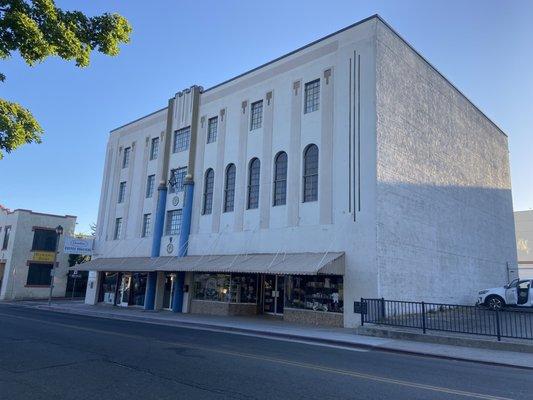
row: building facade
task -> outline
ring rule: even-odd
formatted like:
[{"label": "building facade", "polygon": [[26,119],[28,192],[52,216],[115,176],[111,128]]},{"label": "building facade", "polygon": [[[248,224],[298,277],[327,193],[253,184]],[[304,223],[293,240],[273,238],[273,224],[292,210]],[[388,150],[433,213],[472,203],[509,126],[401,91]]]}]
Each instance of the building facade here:
[{"label": "building facade", "polygon": [[95,247],[95,259],[85,266],[90,272],[86,301],[197,313],[282,315],[286,320],[328,325],[355,326],[360,317],[353,313],[353,302],[363,297],[450,302],[473,302],[478,289],[508,280],[508,265],[517,263],[506,135],[378,16],[373,16],[209,89],[195,86],[177,93],[163,109],[111,131],[105,161]]},{"label": "building facade", "polygon": [[[0,206],[0,300],[37,299],[48,298],[50,289],[51,274],[56,243],[56,227],[61,225],[65,233],[73,234],[77,217],[68,215],[63,216],[34,212],[30,210],[19,209],[12,211]],[[64,297],[66,288],[68,271],[68,256],[60,250],[56,262],[53,293],[53,297]],[[62,236],[59,243],[59,250],[63,244]]]},{"label": "building facade", "polygon": [[533,279],[533,210],[526,210],[524,211],[518,211],[514,213],[515,219],[518,262],[518,271],[521,279]]}]

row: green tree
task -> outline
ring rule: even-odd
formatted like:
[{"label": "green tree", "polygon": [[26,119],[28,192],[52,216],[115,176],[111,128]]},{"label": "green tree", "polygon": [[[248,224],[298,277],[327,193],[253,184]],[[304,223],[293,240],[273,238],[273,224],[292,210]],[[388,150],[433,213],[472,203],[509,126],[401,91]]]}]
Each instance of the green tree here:
[{"label": "green tree", "polygon": [[[68,61],[74,60],[77,67],[85,67],[89,65],[91,52],[97,51],[114,57],[119,54],[120,44],[129,42],[132,28],[125,18],[115,13],[107,13],[89,18],[80,11],[65,11],[57,7],[53,0],[0,0],[0,59],[7,59],[17,52],[30,67],[50,56],[57,56]],[[0,98],[0,160],[4,152],[8,153],[26,143],[40,143],[43,130],[30,111],[18,104]],[[5,76],[0,73],[0,81],[5,81]]]}]

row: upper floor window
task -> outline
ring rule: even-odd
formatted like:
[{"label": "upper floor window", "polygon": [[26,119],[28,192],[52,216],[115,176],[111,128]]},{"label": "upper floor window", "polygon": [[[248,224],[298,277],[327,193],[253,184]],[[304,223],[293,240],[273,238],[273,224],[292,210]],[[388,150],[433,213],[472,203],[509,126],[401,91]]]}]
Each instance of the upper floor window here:
[{"label": "upper floor window", "polygon": [[226,168],[225,176],[224,193],[224,212],[230,212],[234,211],[235,184],[236,178],[236,169],[235,164],[231,163]]},{"label": "upper floor window", "polygon": [[315,111],[319,109],[320,97],[320,79],[315,80],[305,84],[304,97],[305,98],[304,103],[304,113],[309,113]]},{"label": "upper floor window", "polygon": [[147,177],[146,192],[146,198],[151,198],[153,195],[155,187],[155,175],[150,175]]},{"label": "upper floor window", "polygon": [[216,141],[217,139],[218,119],[218,117],[213,117],[208,120],[207,141],[207,143],[211,143]]},{"label": "upper floor window", "polygon": [[276,155],[274,162],[274,176],[273,205],[275,206],[282,205],[286,205],[287,186],[287,155],[285,152],[281,152]]},{"label": "upper floor window", "polygon": [[115,223],[114,236],[114,240],[117,240],[121,238],[122,230],[122,218],[116,218]]},{"label": "upper floor window", "polygon": [[258,158],[253,158],[250,162],[249,166],[248,181],[248,196],[247,209],[254,209],[258,208],[259,201],[260,171],[260,162]]},{"label": "upper floor window", "polygon": [[4,235],[2,247],[2,250],[6,250],[8,246],[9,242],[10,234],[11,230],[11,226],[5,226],[4,231]]},{"label": "upper floor window", "polygon": [[156,138],[152,138],[151,142],[150,155],[150,160],[154,160],[157,159],[159,150],[159,137],[154,137]]},{"label": "upper floor window", "polygon": [[146,237],[151,235],[151,214],[149,213],[143,215],[142,228],[142,234],[141,232],[142,237]]},{"label": "upper floor window", "polygon": [[263,100],[261,100],[251,104],[251,113],[250,126],[250,130],[261,128],[262,124],[263,102]]},{"label": "upper floor window", "polygon": [[202,214],[206,215],[207,214],[211,214],[212,212],[213,193],[214,187],[214,173],[213,169],[209,168],[205,174],[204,182],[203,205]]},{"label": "upper floor window", "polygon": [[189,149],[190,141],[190,127],[185,127],[187,128],[180,129],[174,132],[173,154],[174,153],[175,153],[188,150]]},{"label": "upper floor window", "polygon": [[184,186],[183,185],[187,171],[187,167],[180,167],[182,168],[172,169],[170,175],[170,193],[174,193],[183,191],[184,190]]},{"label": "upper floor window", "polygon": [[118,203],[123,203],[125,197],[126,189],[126,182],[124,181],[125,182],[120,182],[119,188],[118,199]]},{"label": "upper floor window", "polygon": [[166,235],[177,235],[180,233],[182,218],[182,210],[181,209],[177,210],[170,210],[167,212],[166,227],[165,231]]},{"label": "upper floor window", "polygon": [[56,248],[57,232],[53,229],[38,229],[34,229],[34,234],[32,246],[32,251],[45,251],[54,252]]},{"label": "upper floor window", "polygon": [[319,153],[318,148],[315,144],[311,144],[305,149],[304,154],[303,167],[304,171],[303,178],[303,202],[308,202],[317,201],[318,197],[318,175]]},{"label": "upper floor window", "polygon": [[126,168],[129,166],[131,153],[131,147],[126,147],[124,150],[123,158],[122,163],[122,168]]}]

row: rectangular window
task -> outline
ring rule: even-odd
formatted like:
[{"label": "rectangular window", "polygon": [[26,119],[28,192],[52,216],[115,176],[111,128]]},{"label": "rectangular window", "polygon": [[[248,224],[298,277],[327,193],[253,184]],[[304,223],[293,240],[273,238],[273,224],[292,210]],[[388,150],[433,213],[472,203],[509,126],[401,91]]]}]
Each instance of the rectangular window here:
[{"label": "rectangular window", "polygon": [[121,238],[122,222],[122,218],[116,218],[115,222],[114,239],[115,240],[117,240]]},{"label": "rectangular window", "polygon": [[126,168],[129,166],[131,151],[131,147],[128,147],[124,149],[123,160],[122,164],[122,168]]},{"label": "rectangular window", "polygon": [[184,189],[183,183],[187,172],[187,167],[180,167],[182,168],[172,169],[170,173],[170,181],[171,183],[169,192],[172,193],[182,192]]},{"label": "rectangular window", "polygon": [[203,300],[223,302],[228,302],[230,298],[230,293],[229,289],[230,283],[230,274],[224,274],[208,273],[202,274],[194,273],[194,298],[198,300]]},{"label": "rectangular window", "polygon": [[343,277],[334,275],[323,276],[311,275],[300,276],[290,276],[287,280],[285,299],[285,307],[292,308],[307,309],[316,311],[333,312],[343,313]]},{"label": "rectangular window", "polygon": [[126,189],[126,182],[120,182],[118,198],[118,203],[123,203],[124,201]]},{"label": "rectangular window", "polygon": [[178,210],[171,210],[167,212],[166,227],[166,235],[177,235],[180,233],[182,217],[182,210],[180,209]]},{"label": "rectangular window", "polygon": [[142,228],[142,237],[146,237],[151,235],[151,214],[149,213],[143,215]]},{"label": "rectangular window", "polygon": [[189,149],[190,141],[190,127],[186,127],[186,128],[181,129],[174,132],[173,154],[174,153],[175,153],[188,150]]},{"label": "rectangular window", "polygon": [[6,250],[8,246],[9,242],[9,239],[11,230],[11,226],[6,226],[4,229],[4,236],[3,241],[2,250]]},{"label": "rectangular window", "polygon": [[150,155],[150,160],[154,160],[157,159],[158,155],[159,147],[159,137],[154,137],[156,138],[152,138],[151,142]]},{"label": "rectangular window", "polygon": [[32,251],[44,251],[55,252],[56,246],[57,234],[55,230],[51,229],[36,229],[34,230],[34,234],[32,246]]},{"label": "rectangular window", "polygon": [[153,196],[155,184],[155,175],[150,175],[147,177],[146,194],[146,198],[150,198]]},{"label": "rectangular window", "polygon": [[261,100],[251,104],[251,113],[250,126],[250,130],[261,128],[262,124],[263,101],[264,100]]},{"label": "rectangular window", "polygon": [[305,84],[305,92],[304,99],[305,97],[304,106],[304,113],[309,113],[315,111],[319,109],[320,95],[320,79],[315,80]]},{"label": "rectangular window", "polygon": [[217,139],[218,119],[218,117],[213,117],[208,120],[207,141],[207,143],[211,143],[216,141]]},{"label": "rectangular window", "polygon": [[29,265],[26,285],[45,286],[49,286],[51,282],[51,271],[53,266],[52,264],[30,263]]}]

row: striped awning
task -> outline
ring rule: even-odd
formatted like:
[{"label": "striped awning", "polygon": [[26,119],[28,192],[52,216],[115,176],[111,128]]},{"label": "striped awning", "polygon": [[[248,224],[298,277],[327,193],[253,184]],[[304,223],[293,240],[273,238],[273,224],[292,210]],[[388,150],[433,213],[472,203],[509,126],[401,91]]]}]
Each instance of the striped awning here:
[{"label": "striped awning", "polygon": [[305,253],[226,255],[194,255],[182,257],[160,257],[154,258],[146,257],[100,258],[83,263],[70,268],[84,271],[103,271],[112,272],[117,271],[132,272],[170,271],[231,273],[233,272],[306,275],[325,274],[344,275],[345,259],[343,252],[333,252],[329,253]]}]

